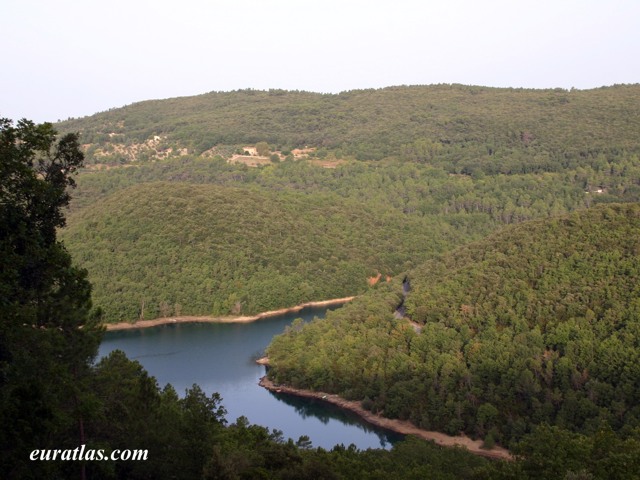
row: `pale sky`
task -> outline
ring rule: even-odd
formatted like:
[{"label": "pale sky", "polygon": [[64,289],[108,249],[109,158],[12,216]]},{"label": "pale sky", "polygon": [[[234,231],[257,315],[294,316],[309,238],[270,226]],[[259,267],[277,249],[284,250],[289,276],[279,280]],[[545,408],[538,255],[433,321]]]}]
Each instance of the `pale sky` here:
[{"label": "pale sky", "polygon": [[367,0],[108,0],[0,0],[0,31],[3,37],[0,82],[0,117],[32,119],[37,122],[79,117],[140,101],[246,88],[263,89],[276,88],[336,93],[347,90],[402,85],[449,83],[505,87],[586,89],[622,83],[640,83],[640,0]]}]

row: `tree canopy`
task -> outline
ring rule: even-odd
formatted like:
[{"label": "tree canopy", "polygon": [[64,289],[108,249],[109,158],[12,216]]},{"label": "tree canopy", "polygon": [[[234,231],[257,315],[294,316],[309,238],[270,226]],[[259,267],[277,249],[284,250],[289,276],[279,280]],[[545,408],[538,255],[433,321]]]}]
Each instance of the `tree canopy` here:
[{"label": "tree canopy", "polygon": [[[461,431],[488,441],[511,445],[545,423],[591,436],[604,428],[629,436],[640,427],[639,392],[637,384],[640,264],[640,208],[639,204],[602,206],[551,219],[531,221],[507,228],[485,239],[447,253],[406,273],[412,288],[403,301],[403,286],[397,281],[373,291],[328,316],[326,321],[316,321],[277,337],[268,349],[274,381],[335,393],[361,400],[386,416],[408,419],[417,425],[454,434]],[[407,319],[394,318],[393,311],[404,301]]]},{"label": "tree canopy", "polygon": [[596,169],[605,159],[622,154],[639,154],[636,134],[640,127],[640,85],[625,85],[589,90],[491,88],[461,85],[394,86],[382,89],[355,90],[338,94],[320,94],[307,92],[242,90],[231,92],[212,92],[198,96],[141,102],[88,117],[62,122],[60,129],[82,132],[90,161],[125,163],[169,154],[179,156],[186,149],[193,155],[214,151],[224,153],[226,145],[243,146],[264,141],[283,151],[309,146],[319,148],[318,153],[374,161],[387,158],[438,165],[453,173],[509,174],[567,170],[588,165]]},{"label": "tree canopy", "polygon": [[88,375],[89,363],[96,353],[100,338],[100,329],[89,315],[91,307],[90,287],[85,271],[74,266],[70,256],[56,237],[56,230],[64,225],[63,207],[69,203],[68,187],[73,185],[72,174],[81,166],[83,158],[76,135],[70,134],[56,140],[56,133],[50,124],[39,125],[23,120],[15,125],[4,118],[0,123],[0,260],[2,264],[0,283],[0,420],[3,426],[0,436],[0,442],[4,447],[0,456],[1,470],[7,478],[33,475],[25,450],[36,445],[44,448],[60,446],[61,432],[82,439],[83,412],[91,401],[82,387]]},{"label": "tree canopy", "polygon": [[[109,321],[148,318],[179,313],[203,315],[255,312],[323,298],[363,293],[369,276],[393,275],[416,266],[440,252],[479,239],[501,226],[560,214],[602,203],[640,200],[640,147],[634,134],[640,121],[637,84],[585,91],[499,89],[451,85],[352,91],[333,96],[301,92],[247,90],[141,103],[59,124],[59,128],[80,130],[88,161],[102,164],[83,171],[63,239],[79,264],[88,269],[95,287],[95,299]],[[249,144],[280,152],[286,160],[253,168],[230,161]],[[310,158],[292,156],[297,146]]]}]

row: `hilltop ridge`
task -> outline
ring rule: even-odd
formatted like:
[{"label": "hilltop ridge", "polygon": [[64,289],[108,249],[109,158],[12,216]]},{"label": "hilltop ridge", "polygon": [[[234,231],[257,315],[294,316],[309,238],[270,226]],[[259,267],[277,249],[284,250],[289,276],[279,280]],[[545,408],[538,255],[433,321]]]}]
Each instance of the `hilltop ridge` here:
[{"label": "hilltop ridge", "polygon": [[316,155],[371,160],[389,158],[440,165],[453,173],[523,173],[535,171],[557,171],[581,165],[593,165],[601,154],[607,156],[638,152],[637,132],[640,128],[640,85],[622,85],[589,90],[548,89],[544,90],[494,88],[458,85],[433,85],[429,86],[405,86],[327,94],[279,90],[215,92],[189,97],[147,101],[57,124],[60,131],[81,131],[89,162],[119,163],[154,159],[160,153],[164,156],[200,155],[213,150],[226,158],[238,147],[263,141],[280,150],[288,151],[309,146],[319,148]]}]

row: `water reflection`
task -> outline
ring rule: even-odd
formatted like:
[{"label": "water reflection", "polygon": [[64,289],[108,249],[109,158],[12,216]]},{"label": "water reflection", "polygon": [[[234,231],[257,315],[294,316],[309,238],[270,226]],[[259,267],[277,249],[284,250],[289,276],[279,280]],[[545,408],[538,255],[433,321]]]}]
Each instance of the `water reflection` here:
[{"label": "water reflection", "polygon": [[398,441],[402,440],[404,436],[389,430],[382,429],[374,426],[364,421],[354,413],[344,410],[330,403],[314,399],[298,397],[285,393],[269,392],[272,397],[276,400],[284,403],[293,408],[298,415],[303,419],[307,419],[311,417],[318,419],[323,425],[329,425],[331,421],[336,421],[341,423],[358,429],[368,434],[376,435],[379,439],[380,448],[388,448]]}]

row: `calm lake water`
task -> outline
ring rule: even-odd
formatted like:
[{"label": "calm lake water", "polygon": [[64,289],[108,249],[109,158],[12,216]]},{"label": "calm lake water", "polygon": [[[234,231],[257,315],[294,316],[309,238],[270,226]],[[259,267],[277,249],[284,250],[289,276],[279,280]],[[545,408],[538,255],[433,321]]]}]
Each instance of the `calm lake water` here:
[{"label": "calm lake water", "polygon": [[265,367],[256,364],[255,359],[260,357],[274,335],[281,333],[296,318],[307,320],[324,317],[326,309],[308,309],[299,312],[242,324],[173,324],[144,329],[107,332],[99,352],[99,358],[116,349],[124,351],[130,359],[139,361],[158,381],[161,387],[170,382],[180,395],[195,383],[208,393],[218,392],[222,396],[228,422],[232,423],[240,416],[248,417],[249,422],[282,431],[285,437],[296,440],[303,435],[309,435],[314,447],[332,448],[336,444],[355,445],[359,448],[389,448],[403,436],[374,427],[359,420],[357,416],[322,402],[269,392],[258,386],[259,378],[265,374]]}]

